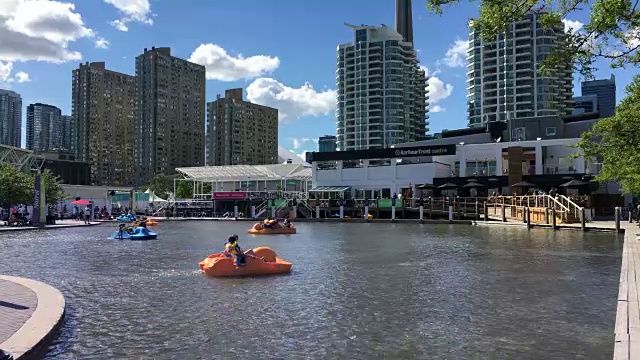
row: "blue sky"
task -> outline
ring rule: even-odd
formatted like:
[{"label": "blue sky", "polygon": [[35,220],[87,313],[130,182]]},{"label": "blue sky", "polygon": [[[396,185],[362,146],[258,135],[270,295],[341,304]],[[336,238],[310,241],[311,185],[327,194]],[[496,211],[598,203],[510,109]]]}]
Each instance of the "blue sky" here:
[{"label": "blue sky", "polygon": [[[108,69],[134,74],[134,58],[146,47],[171,46],[173,55],[208,65],[207,101],[212,101],[227,88],[242,87],[246,89],[245,96],[254,101],[279,108],[281,113],[279,144],[299,154],[316,149],[315,139],[322,135],[335,133],[333,89],[335,89],[336,46],[352,40],[353,33],[344,23],[394,26],[394,0],[333,0],[313,1],[291,0],[242,0],[226,1],[178,0],[63,0],[59,1],[41,0],[36,6],[25,0],[2,0],[0,6],[0,87],[13,89],[22,95],[24,108],[30,103],[41,102],[59,106],[66,115],[71,112],[71,72],[80,62],[106,61]],[[467,21],[477,14],[476,5],[464,1],[450,8],[441,17],[427,12],[423,1],[413,1],[415,48],[419,50],[419,59],[433,76],[430,81],[431,105],[430,122],[431,132],[466,127],[465,98]],[[636,69],[615,70],[619,100]],[[574,14],[568,23],[574,27],[587,20],[586,14]],[[609,77],[613,71],[601,63],[598,78]],[[574,94],[580,95],[579,79],[576,75]]]}]

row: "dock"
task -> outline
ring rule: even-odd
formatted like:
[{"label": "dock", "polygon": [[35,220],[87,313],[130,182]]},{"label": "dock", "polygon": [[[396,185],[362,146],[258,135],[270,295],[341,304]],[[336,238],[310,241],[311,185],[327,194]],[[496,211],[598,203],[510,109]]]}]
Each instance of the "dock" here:
[{"label": "dock", "polygon": [[639,233],[638,229],[635,225],[630,223],[625,226],[624,242],[623,247],[622,258],[615,327],[615,333],[614,360],[631,360],[640,359],[640,304],[639,300],[640,278],[640,241],[638,237]]}]

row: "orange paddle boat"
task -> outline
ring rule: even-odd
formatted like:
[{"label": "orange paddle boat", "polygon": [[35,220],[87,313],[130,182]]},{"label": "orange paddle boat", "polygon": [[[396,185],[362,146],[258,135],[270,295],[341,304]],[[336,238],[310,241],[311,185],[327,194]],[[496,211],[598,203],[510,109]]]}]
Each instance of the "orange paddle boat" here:
[{"label": "orange paddle boat", "polygon": [[296,234],[297,230],[296,230],[295,226],[287,227],[279,223],[275,222],[272,224],[273,228],[267,228],[261,223],[256,223],[252,228],[247,231],[250,234],[258,235],[281,234]]},{"label": "orange paddle boat", "polygon": [[[146,220],[146,225],[149,226],[154,226],[159,225],[159,223],[153,220],[149,219]],[[138,221],[134,221],[133,223],[132,221],[132,226],[140,226],[140,222]]]},{"label": "orange paddle boat", "polygon": [[281,274],[290,273],[293,264],[278,257],[273,249],[266,247],[259,247],[252,250],[245,251],[246,259],[245,265],[239,267],[235,265],[235,258],[227,257],[221,253],[211,255],[199,263],[200,271],[208,276],[219,277],[255,276]]}]

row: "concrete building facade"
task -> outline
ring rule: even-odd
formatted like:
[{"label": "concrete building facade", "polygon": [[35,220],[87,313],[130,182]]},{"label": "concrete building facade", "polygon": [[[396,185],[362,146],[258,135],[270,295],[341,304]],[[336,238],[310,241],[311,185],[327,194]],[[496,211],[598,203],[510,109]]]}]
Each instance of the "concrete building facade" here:
[{"label": "concrete building facade", "polygon": [[388,26],[356,26],[347,24],[354,32],[354,42],[340,45],[337,50],[337,69],[336,73],[337,95],[336,123],[337,135],[337,149],[341,151],[385,148],[397,143],[423,139],[428,130],[426,76],[425,72],[419,67],[416,53],[411,42],[405,42],[402,35]]},{"label": "concrete building facade", "polygon": [[105,69],[105,62],[80,64],[79,69],[73,70],[72,111],[71,130],[65,130],[65,134],[74,138],[69,144],[76,156],[75,160],[90,163],[91,183],[95,185],[129,185],[135,182],[136,177],[135,166],[133,161],[134,147],[136,142],[135,135],[136,85],[134,76]]},{"label": "concrete building facade", "polygon": [[396,31],[403,36],[403,41],[413,43],[412,9],[412,4],[411,0],[396,0]]},{"label": "concrete building facade", "polygon": [[156,174],[173,175],[177,167],[201,166],[205,165],[205,113],[206,109],[205,90],[205,67],[173,56],[169,47],[157,48],[153,47],[149,50],[145,48],[143,54],[136,57],[136,73],[137,109],[135,129],[135,162],[138,173],[137,178],[139,184],[147,182]]},{"label": "concrete building facade", "polygon": [[568,64],[551,76],[544,76],[538,72],[542,62],[550,55],[554,48],[562,46],[565,34],[563,28],[545,28],[540,22],[540,11],[531,11],[525,18],[510,25],[506,32],[489,41],[483,40],[478,30],[470,22],[469,47],[467,61],[467,82],[468,126],[484,126],[487,122],[502,121],[520,117],[553,116],[571,115],[573,106],[572,94],[573,88],[572,64]]},{"label": "concrete building facade", "polygon": [[207,138],[207,165],[212,166],[235,165],[257,165],[276,164],[278,160],[278,110],[273,108],[256,104],[243,100],[243,88],[225,90],[225,97],[218,95],[215,101],[207,103],[207,117],[208,121]]},{"label": "concrete building facade", "polygon": [[581,83],[581,92],[583,96],[596,96],[597,100],[597,109],[600,113],[600,118],[607,118],[615,115],[616,99],[616,89],[615,76],[613,74],[610,79],[606,79],[586,81]]},{"label": "concrete building facade", "polygon": [[18,93],[8,90],[0,89],[0,144],[16,147],[21,147],[21,133],[22,111],[22,98]]},{"label": "concrete building facade", "polygon": [[37,153],[48,152],[60,149],[61,143],[62,116],[61,111],[58,107],[51,105],[39,103],[27,105],[26,132],[26,148]]}]

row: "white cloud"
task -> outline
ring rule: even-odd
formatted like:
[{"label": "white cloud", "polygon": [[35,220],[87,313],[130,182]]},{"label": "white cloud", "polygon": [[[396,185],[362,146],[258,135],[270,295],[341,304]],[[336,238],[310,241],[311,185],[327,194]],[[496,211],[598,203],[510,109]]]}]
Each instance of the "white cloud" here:
[{"label": "white cloud", "polygon": [[0,83],[8,82],[13,68],[13,63],[10,62],[4,63],[0,61]]},{"label": "white cloud", "polygon": [[336,94],[334,90],[326,90],[319,92],[314,89],[311,84],[306,83],[299,88],[295,88],[289,87],[271,78],[257,78],[246,88],[248,100],[255,103],[279,109],[279,120],[294,120],[306,116],[317,116],[329,113],[335,109],[336,105]]},{"label": "white cloud", "polygon": [[430,109],[429,111],[433,113],[444,112],[446,111],[446,109],[438,105],[436,105],[431,108]]},{"label": "white cloud", "polygon": [[13,62],[4,62],[0,61],[0,84],[7,86],[11,83],[15,82],[22,83],[26,82],[30,82],[31,80],[28,73],[24,72],[20,72],[16,73],[14,77],[11,76],[13,69]]},{"label": "white cloud", "polygon": [[29,74],[25,72],[17,72],[15,76],[15,81],[17,81],[19,83],[30,82],[31,80]]},{"label": "white cloud", "polygon": [[201,44],[190,56],[189,61],[206,66],[207,79],[211,80],[232,81],[243,79],[252,79],[272,72],[278,68],[280,64],[279,58],[265,55],[257,55],[245,58],[241,55],[234,57],[230,55],[221,47],[217,45],[209,43],[210,44]]},{"label": "white cloud", "polygon": [[567,19],[563,19],[562,21],[564,25],[564,31],[568,33],[570,31],[574,34],[582,29],[584,25],[582,22]]},{"label": "white cloud", "polygon": [[429,101],[431,105],[433,105],[447,98],[452,94],[453,88],[452,84],[446,84],[441,80],[437,77],[433,76],[429,78],[427,90],[429,91]]},{"label": "white cloud", "polygon": [[95,43],[95,47],[97,48],[104,49],[108,49],[110,46],[111,45],[109,41],[101,37],[100,37],[96,39]]},{"label": "white cloud", "polygon": [[438,62],[450,67],[464,67],[467,65],[466,61],[468,46],[468,41],[464,40],[456,40],[448,49],[445,54],[445,57]]},{"label": "white cloud", "polygon": [[292,145],[294,149],[299,149],[304,146],[305,146],[306,143],[312,143],[316,144],[318,143],[318,139],[304,138],[290,138],[292,142]]},{"label": "white cloud", "polygon": [[128,28],[127,24],[131,22],[137,22],[152,25],[153,21],[150,17],[151,6],[149,0],[104,0],[105,3],[113,5],[122,15],[122,18],[117,20],[111,21],[110,24],[120,31],[127,32]]},{"label": "white cloud", "polygon": [[81,53],[67,49],[70,43],[82,38],[90,38],[96,35],[92,30],[86,27],[80,14],[76,13],[74,4],[50,0],[31,1],[27,0],[0,0],[0,60],[9,62],[34,60],[58,63],[81,60]]}]

